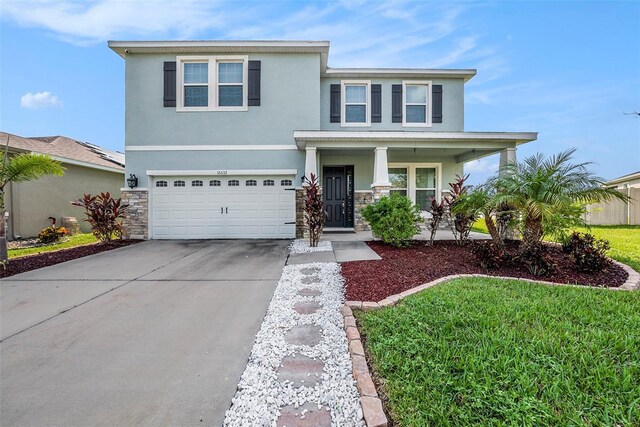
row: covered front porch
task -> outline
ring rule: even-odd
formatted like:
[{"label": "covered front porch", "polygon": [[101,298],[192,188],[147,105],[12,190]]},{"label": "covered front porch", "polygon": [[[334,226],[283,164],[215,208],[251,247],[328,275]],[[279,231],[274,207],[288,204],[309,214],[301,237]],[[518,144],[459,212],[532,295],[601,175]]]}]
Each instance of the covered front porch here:
[{"label": "covered front porch", "polygon": [[439,201],[448,191],[449,183],[454,181],[457,175],[463,175],[463,163],[496,153],[501,153],[501,162],[515,161],[517,146],[536,139],[537,133],[455,132],[427,132],[423,131],[399,132],[375,132],[297,131],[293,134],[298,148],[306,152],[305,177],[317,176],[323,188],[326,216],[325,231],[349,231],[360,232],[369,230],[368,224],[361,218],[361,209],[383,196],[395,192],[408,196],[425,211],[434,198]]}]

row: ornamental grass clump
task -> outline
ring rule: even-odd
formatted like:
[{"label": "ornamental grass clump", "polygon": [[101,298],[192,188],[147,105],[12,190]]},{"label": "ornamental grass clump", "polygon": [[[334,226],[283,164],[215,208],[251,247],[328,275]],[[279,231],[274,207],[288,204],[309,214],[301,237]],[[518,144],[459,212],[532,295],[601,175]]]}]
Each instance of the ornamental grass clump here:
[{"label": "ornamental grass clump", "polygon": [[375,203],[366,206],[362,211],[363,218],[368,221],[374,234],[378,236],[386,243],[398,247],[407,246],[414,236],[420,232],[419,225],[423,220],[420,214],[420,208],[407,197],[396,193],[389,196],[383,196]]},{"label": "ornamental grass clump", "polygon": [[86,221],[91,225],[93,235],[99,240],[104,243],[108,242],[116,238],[121,238],[123,229],[122,222],[125,212],[129,205],[122,202],[120,198],[115,199],[108,192],[93,196],[89,194],[84,194],[83,198],[71,202],[72,205],[85,208]]}]

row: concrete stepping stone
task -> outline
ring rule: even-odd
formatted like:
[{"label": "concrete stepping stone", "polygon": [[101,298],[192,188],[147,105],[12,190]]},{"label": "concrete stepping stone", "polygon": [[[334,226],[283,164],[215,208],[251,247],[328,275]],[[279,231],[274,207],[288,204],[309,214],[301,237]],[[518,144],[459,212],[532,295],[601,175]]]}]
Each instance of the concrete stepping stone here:
[{"label": "concrete stepping stone", "polygon": [[307,276],[302,278],[301,281],[302,284],[315,284],[320,283],[320,278],[316,275],[312,276]]},{"label": "concrete stepping stone", "polygon": [[281,414],[277,421],[277,427],[331,427],[331,414],[324,405],[321,409],[318,409],[318,405],[314,403],[306,403],[296,408],[292,405],[284,407],[280,409]]},{"label": "concrete stepping stone", "polygon": [[288,356],[283,359],[281,365],[277,371],[277,378],[279,382],[287,381],[291,381],[294,387],[300,387],[302,386],[313,387],[321,380],[321,376],[323,372],[324,364],[321,360],[315,360],[299,353],[294,356]]},{"label": "concrete stepping stone", "polygon": [[299,271],[304,275],[312,275],[318,273],[319,269],[315,268],[304,268]]},{"label": "concrete stepping stone", "polygon": [[316,313],[320,308],[321,307],[319,303],[317,302],[298,302],[293,307],[296,312],[303,315],[312,314]]},{"label": "concrete stepping stone", "polygon": [[299,325],[291,328],[285,337],[285,341],[289,344],[294,345],[301,345],[314,346],[318,344],[322,339],[322,335],[321,328],[316,325]]},{"label": "concrete stepping stone", "polygon": [[309,288],[303,288],[297,292],[298,295],[303,296],[313,297],[317,297],[322,295],[322,292],[319,290],[317,290]]}]

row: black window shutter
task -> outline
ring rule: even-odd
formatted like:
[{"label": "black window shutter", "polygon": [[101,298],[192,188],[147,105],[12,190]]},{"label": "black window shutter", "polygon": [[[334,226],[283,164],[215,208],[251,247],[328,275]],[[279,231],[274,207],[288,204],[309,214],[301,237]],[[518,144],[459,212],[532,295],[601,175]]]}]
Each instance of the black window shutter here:
[{"label": "black window shutter", "polygon": [[443,89],[442,85],[433,85],[432,90],[432,123],[442,123],[443,116],[442,112],[443,94]]},{"label": "black window shutter", "polygon": [[381,123],[382,119],[382,113],[381,84],[371,84],[371,123]]},{"label": "black window shutter", "polygon": [[164,93],[163,95],[164,107],[176,107],[176,61],[171,61],[169,62],[164,62]]},{"label": "black window shutter", "polygon": [[402,123],[403,115],[403,101],[402,84],[393,84],[392,87],[392,123]]},{"label": "black window shutter", "polygon": [[340,123],[341,119],[341,84],[330,84],[330,123]]},{"label": "black window shutter", "polygon": [[257,60],[249,60],[248,63],[248,106],[260,106],[261,76],[261,61]]}]

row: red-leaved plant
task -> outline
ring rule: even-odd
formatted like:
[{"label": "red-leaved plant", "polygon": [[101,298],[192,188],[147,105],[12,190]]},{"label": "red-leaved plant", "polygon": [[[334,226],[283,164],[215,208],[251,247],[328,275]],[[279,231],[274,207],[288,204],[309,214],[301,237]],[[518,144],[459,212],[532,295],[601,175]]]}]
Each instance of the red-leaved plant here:
[{"label": "red-leaved plant", "polygon": [[122,234],[122,222],[126,209],[129,205],[121,202],[121,198],[113,199],[108,191],[95,196],[88,194],[84,194],[83,198],[71,202],[71,204],[84,208],[86,217],[85,221],[89,222],[92,228],[92,232],[95,237],[102,242],[108,242],[116,238],[120,238]]},{"label": "red-leaved plant", "polygon": [[452,213],[452,209],[455,205],[457,200],[464,196],[468,192],[469,188],[465,183],[469,176],[468,174],[462,177],[456,174],[456,181],[452,183],[449,183],[450,189],[450,196],[446,196],[445,199],[450,211],[449,220],[449,224],[456,242],[461,243],[467,240],[476,217],[466,212],[458,212],[454,214]]},{"label": "red-leaved plant", "polygon": [[319,184],[316,175],[312,173],[309,178],[304,178],[307,189],[305,201],[305,221],[309,231],[310,247],[317,247],[318,242],[324,223],[324,209],[320,185]]}]

